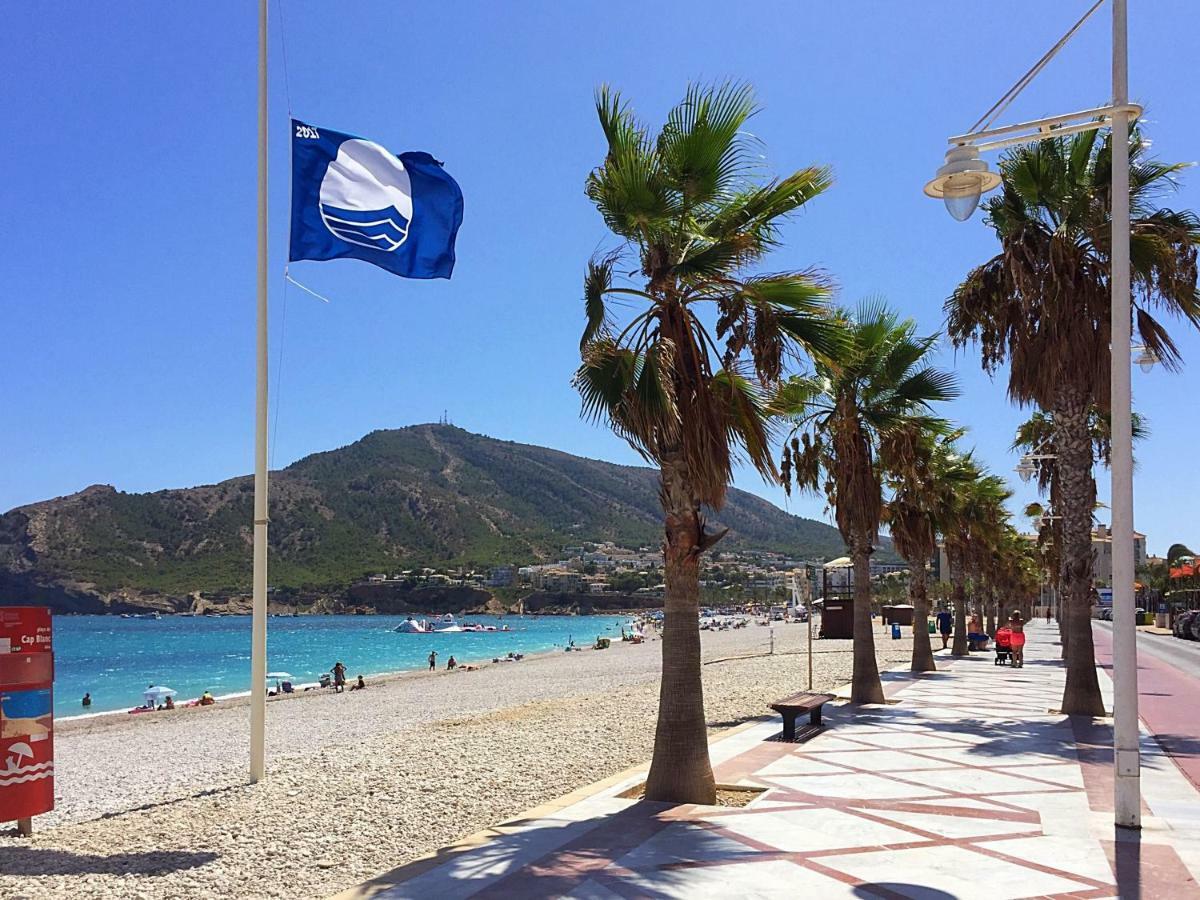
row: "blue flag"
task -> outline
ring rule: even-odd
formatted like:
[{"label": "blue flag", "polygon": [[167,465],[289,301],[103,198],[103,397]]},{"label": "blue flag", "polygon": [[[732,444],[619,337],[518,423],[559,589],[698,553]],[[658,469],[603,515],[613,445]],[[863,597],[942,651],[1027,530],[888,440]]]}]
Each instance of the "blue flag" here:
[{"label": "blue flag", "polygon": [[455,263],[455,238],[463,216],[463,197],[458,185],[429,153],[417,152],[393,154],[377,143],[292,120],[293,139],[290,261],[356,258],[408,278],[450,278]]}]

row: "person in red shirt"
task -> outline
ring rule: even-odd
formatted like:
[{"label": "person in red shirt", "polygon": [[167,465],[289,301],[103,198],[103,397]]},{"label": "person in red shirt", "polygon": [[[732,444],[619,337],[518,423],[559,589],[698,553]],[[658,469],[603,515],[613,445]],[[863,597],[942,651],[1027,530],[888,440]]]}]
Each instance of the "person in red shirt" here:
[{"label": "person in red shirt", "polygon": [[1009,619],[1010,641],[1014,667],[1023,667],[1023,650],[1025,643],[1024,622],[1019,612],[1014,612]]}]

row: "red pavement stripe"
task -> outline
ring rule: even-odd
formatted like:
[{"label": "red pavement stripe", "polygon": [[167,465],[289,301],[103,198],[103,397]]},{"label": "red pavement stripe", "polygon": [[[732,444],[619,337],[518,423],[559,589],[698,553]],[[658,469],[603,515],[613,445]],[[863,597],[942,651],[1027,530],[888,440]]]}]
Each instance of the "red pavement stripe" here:
[{"label": "red pavement stripe", "polygon": [[1196,900],[1200,895],[1200,887],[1174,849],[1169,845],[1145,843],[1135,839],[1127,841],[1101,840],[1105,853],[1118,881],[1122,897],[1152,897],[1156,900]]},{"label": "red pavement stripe", "polygon": [[[1193,786],[1200,790],[1200,753],[1190,748],[1200,746],[1200,724],[1196,713],[1200,691],[1200,680],[1179,671],[1147,652],[1138,655],[1138,703],[1140,716],[1159,744]],[[1112,661],[1111,633],[1097,628],[1092,628],[1097,662],[1111,671]],[[1162,640],[1175,640],[1164,636]]]}]

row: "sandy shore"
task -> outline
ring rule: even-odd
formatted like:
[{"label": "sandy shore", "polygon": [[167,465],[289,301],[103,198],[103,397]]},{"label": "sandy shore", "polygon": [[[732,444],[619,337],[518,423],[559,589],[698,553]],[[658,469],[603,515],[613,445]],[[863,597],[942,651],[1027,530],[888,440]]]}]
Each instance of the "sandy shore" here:
[{"label": "sandy shore", "polygon": [[[268,779],[257,786],[246,785],[248,709],[244,699],[212,707],[133,717],[107,716],[64,723],[56,732],[56,812],[38,819],[32,840],[0,835],[0,897],[323,897],[488,825],[649,758],[656,712],[660,643],[638,645],[616,644],[609,650],[549,654],[469,672],[404,674],[371,684],[368,690],[338,695],[321,691],[273,701],[268,706]],[[706,710],[713,729],[767,713],[767,702],[806,685],[805,625],[775,626],[775,655],[766,655],[770,636],[766,627],[704,634]],[[813,656],[815,686],[828,688],[848,681],[851,665],[849,641],[820,641]],[[876,635],[881,667],[908,659],[912,642],[889,640],[881,629]]]}]

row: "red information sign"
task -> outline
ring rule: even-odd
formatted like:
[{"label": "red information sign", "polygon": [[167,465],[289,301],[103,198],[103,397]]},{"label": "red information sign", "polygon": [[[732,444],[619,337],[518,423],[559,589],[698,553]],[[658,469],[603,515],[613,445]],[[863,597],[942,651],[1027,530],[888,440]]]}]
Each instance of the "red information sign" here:
[{"label": "red information sign", "polygon": [[52,810],[54,803],[53,778],[53,723],[52,700],[53,662],[51,618],[49,609],[42,607],[0,607],[0,821],[28,818]]}]

